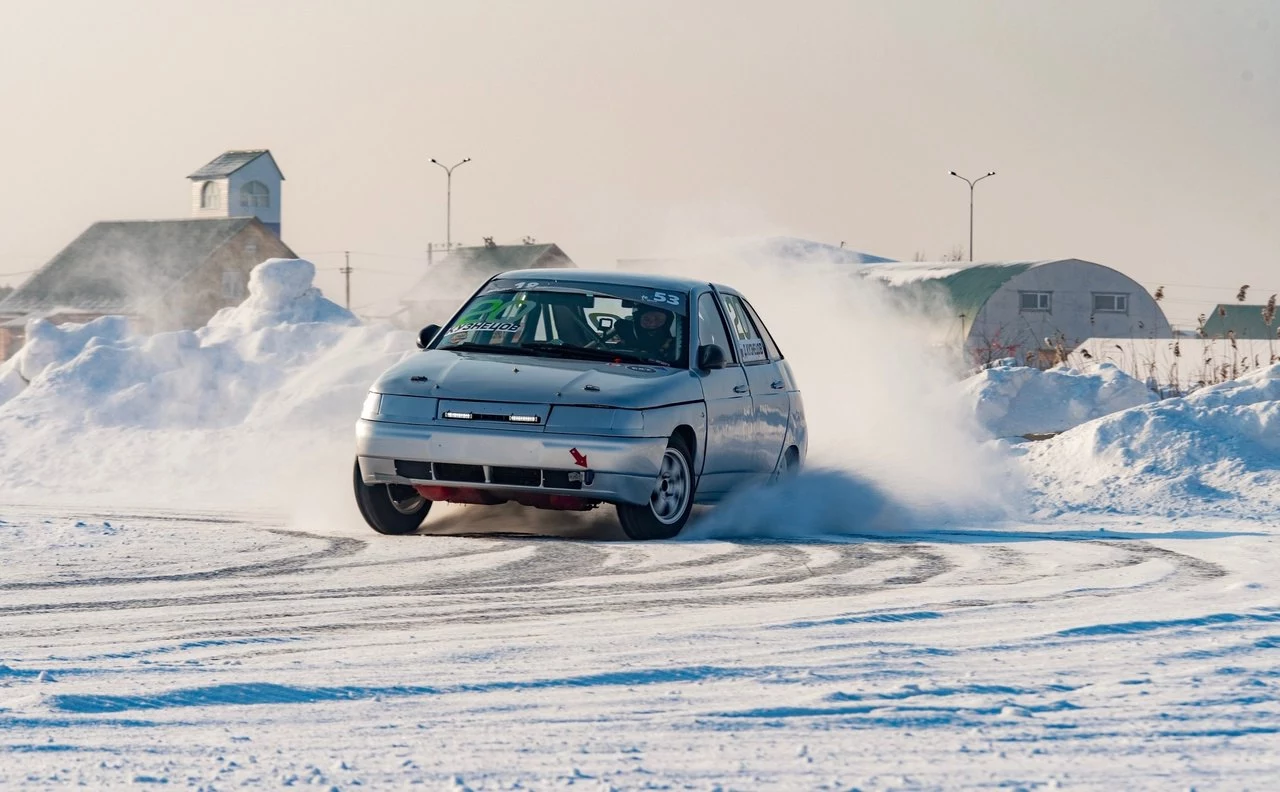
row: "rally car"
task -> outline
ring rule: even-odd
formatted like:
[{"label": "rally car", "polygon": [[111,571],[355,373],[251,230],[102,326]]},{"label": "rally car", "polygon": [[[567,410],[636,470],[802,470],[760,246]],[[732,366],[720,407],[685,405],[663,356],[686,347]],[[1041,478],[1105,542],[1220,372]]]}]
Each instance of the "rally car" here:
[{"label": "rally car", "polygon": [[362,515],[375,531],[386,534],[414,533],[436,501],[492,505],[510,501],[545,509],[584,510],[612,503],[624,533],[633,540],[670,538],[681,532],[695,504],[714,503],[735,489],[796,471],[806,458],[807,432],[802,400],[793,373],[761,319],[744,296],[728,286],[674,277],[567,269],[509,271],[489,279],[443,328],[430,324],[418,335],[421,351],[389,369],[372,385],[356,428],[355,496]]}]

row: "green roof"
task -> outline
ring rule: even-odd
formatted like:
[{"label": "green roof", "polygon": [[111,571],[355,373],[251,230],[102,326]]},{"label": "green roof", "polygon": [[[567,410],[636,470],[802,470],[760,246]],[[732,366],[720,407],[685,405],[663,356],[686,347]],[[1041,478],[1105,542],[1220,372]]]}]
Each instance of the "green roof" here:
[{"label": "green roof", "polygon": [[1278,337],[1276,332],[1280,330],[1280,316],[1274,317],[1269,327],[1264,321],[1262,313],[1264,309],[1264,305],[1228,304],[1218,304],[1204,323],[1203,332],[1207,338],[1225,338],[1229,332],[1234,331],[1235,338],[1242,340],[1263,340]]}]

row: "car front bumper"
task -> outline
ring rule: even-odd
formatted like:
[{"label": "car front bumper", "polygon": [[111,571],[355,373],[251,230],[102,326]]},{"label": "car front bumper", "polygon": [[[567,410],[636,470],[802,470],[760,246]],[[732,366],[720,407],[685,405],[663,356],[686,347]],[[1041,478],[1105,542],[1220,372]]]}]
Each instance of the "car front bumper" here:
[{"label": "car front bumper", "polygon": [[[356,425],[357,455],[364,484],[397,484],[456,487],[491,491],[496,494],[525,492],[569,496],[595,501],[640,504],[649,502],[667,443],[666,438],[623,437],[517,431],[470,426],[458,427],[373,421],[361,418]],[[524,471],[519,475],[533,475],[532,471],[541,471],[541,484],[509,484],[512,471]],[[463,467],[469,468],[465,478],[449,478]],[[565,482],[565,474],[579,474],[574,482]]]}]

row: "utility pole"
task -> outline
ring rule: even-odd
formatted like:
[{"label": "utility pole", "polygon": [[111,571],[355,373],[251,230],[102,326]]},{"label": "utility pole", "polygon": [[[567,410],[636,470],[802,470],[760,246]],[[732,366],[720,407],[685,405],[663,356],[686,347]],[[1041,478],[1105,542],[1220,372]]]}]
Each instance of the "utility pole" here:
[{"label": "utility pole", "polygon": [[994,171],[990,172],[979,178],[974,180],[970,180],[953,170],[949,175],[959,178],[967,183],[970,191],[969,214],[969,260],[973,262],[974,197],[974,188],[976,184],[986,178],[996,175]]},{"label": "utility pole", "polygon": [[349,311],[351,306],[350,291],[350,284],[352,269],[350,265],[350,251],[344,251],[345,266],[339,270],[345,277],[345,306]]},{"label": "utility pole", "polygon": [[465,158],[452,166],[446,166],[433,158],[430,161],[445,170],[447,177],[446,227],[446,250],[451,249],[451,179],[453,170],[471,161],[471,158]]},{"label": "utility pole", "polygon": [[434,253],[443,251],[447,255],[449,251],[448,248],[437,243],[428,243],[427,252],[427,265],[429,270],[433,266],[434,260]]}]

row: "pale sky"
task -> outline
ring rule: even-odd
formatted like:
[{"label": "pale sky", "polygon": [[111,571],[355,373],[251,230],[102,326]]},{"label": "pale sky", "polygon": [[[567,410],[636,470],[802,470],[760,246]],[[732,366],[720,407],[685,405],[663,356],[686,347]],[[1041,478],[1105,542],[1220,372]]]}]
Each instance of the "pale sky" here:
[{"label": "pale sky", "polygon": [[[610,266],[617,258],[676,253],[684,242],[721,236],[786,233],[906,260],[919,250],[935,258],[968,240],[968,188],[946,172],[999,174],[977,186],[977,259],[1086,258],[1124,271],[1150,287],[1165,284],[1169,318],[1185,324],[1247,282],[1258,302],[1280,289],[1280,0],[1153,2],[1143,0],[952,2],[673,1],[419,2],[229,1],[0,2],[0,142],[7,169],[0,197],[0,273],[35,270],[95,220],[186,217],[190,212],[187,174],[228,148],[271,148],[287,178],[283,199],[284,241],[318,264],[325,292],[341,301],[340,250],[353,250],[355,307],[408,286],[423,271],[426,242],[444,242],[445,175],[428,161],[474,158],[454,174],[454,240],[477,245],[485,235],[513,244],[525,235],[559,243],[580,266]],[[2,285],[26,276],[0,274]]]}]

